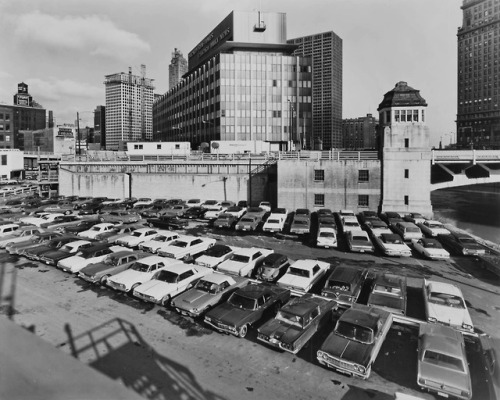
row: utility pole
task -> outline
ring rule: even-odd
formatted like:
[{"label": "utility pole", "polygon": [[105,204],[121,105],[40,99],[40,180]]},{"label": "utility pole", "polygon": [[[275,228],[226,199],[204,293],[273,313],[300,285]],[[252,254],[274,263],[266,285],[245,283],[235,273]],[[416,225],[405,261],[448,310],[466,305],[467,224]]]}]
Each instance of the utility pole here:
[{"label": "utility pole", "polygon": [[81,153],[81,139],[79,123],[79,112],[77,112],[77,130],[78,148],[78,154],[80,157]]}]

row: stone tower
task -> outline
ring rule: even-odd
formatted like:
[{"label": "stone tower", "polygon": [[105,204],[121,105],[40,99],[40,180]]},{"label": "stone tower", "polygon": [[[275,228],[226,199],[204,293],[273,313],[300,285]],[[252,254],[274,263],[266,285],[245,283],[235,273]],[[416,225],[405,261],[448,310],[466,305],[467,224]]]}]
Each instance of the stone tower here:
[{"label": "stone tower", "polygon": [[432,209],[430,197],[431,185],[430,177],[431,163],[431,153],[429,129],[426,125],[426,111],[427,103],[420,95],[419,91],[408,86],[406,82],[398,82],[392,90],[386,93],[378,108],[379,114],[379,129],[380,147],[382,158],[382,190],[381,211],[394,211],[403,213],[418,212],[428,217],[432,216]]}]

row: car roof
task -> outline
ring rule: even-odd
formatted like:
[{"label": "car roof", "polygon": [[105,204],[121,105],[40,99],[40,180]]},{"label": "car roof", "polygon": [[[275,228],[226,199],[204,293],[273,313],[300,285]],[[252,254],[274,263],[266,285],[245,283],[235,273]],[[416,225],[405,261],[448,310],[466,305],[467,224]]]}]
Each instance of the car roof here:
[{"label": "car roof", "polygon": [[347,322],[369,328],[375,331],[377,329],[379,321],[383,312],[382,310],[377,310],[376,308],[362,305],[362,307],[357,307],[361,305],[356,303],[356,307],[352,307],[346,310],[342,315],[339,320]]},{"label": "car roof", "polygon": [[286,311],[293,310],[293,314],[300,316],[304,316],[309,314],[310,312],[318,307],[317,303],[310,300],[311,299],[297,297],[292,300],[285,305],[281,310]]},{"label": "car roof", "polygon": [[462,350],[463,337],[461,333],[450,327],[439,324],[420,324],[419,336],[422,338],[422,348],[425,350],[430,350],[462,358],[464,354]]},{"label": "car roof", "polygon": [[238,289],[237,293],[242,293],[246,297],[254,299],[260,298],[263,294],[272,292],[272,287],[265,284],[258,283],[256,284],[250,284],[239,289]]},{"label": "car roof", "polygon": [[281,259],[285,259],[288,257],[280,253],[279,253],[274,252],[269,254],[265,257],[264,261],[268,261],[275,262]]},{"label": "car roof", "polygon": [[292,265],[291,263],[291,267],[305,269],[311,269],[315,267],[313,266],[319,265],[324,263],[324,262],[316,260],[310,259],[302,259],[295,261]]},{"label": "car roof", "polygon": [[365,268],[353,265],[341,265],[336,266],[328,278],[328,280],[335,280],[347,282],[350,282],[352,278],[365,271]]},{"label": "car roof", "polygon": [[234,281],[234,278],[228,275],[222,274],[218,272],[214,272],[204,276],[202,279],[208,282],[214,283],[217,284],[221,284],[222,282],[229,281],[229,282]]},{"label": "car roof", "polygon": [[253,247],[251,248],[240,248],[234,252],[236,253],[234,254],[241,255],[248,255],[248,256],[252,255],[258,251],[261,251],[265,249],[262,249]]},{"label": "car roof", "polygon": [[426,281],[426,285],[432,293],[433,292],[451,294],[462,297],[462,293],[458,287],[452,284],[436,281]]}]

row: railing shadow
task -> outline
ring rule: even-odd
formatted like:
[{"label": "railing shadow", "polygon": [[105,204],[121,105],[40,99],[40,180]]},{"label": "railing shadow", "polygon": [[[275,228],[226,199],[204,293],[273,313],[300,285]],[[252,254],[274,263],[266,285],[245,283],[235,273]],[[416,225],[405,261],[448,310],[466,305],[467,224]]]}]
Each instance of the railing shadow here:
[{"label": "railing shadow", "polygon": [[144,340],[134,325],[124,320],[118,318],[109,321],[88,331],[75,336],[70,325],[66,323],[65,327],[71,352],[74,357],[89,363],[92,367],[113,379],[121,381],[127,387],[148,399],[161,400],[165,399],[174,400],[223,400],[224,398],[202,387],[189,369],[182,365],[160,354]]}]

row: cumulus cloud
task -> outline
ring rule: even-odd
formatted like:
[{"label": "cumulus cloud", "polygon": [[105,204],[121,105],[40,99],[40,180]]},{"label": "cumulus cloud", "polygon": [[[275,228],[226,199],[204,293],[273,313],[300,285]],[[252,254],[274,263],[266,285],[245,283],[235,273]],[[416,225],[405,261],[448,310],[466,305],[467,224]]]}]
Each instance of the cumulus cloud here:
[{"label": "cumulus cloud", "polygon": [[82,51],[94,56],[103,56],[127,60],[139,53],[150,51],[150,46],[137,35],[119,28],[110,20],[96,15],[88,16],[68,16],[60,17],[37,12],[19,16],[15,30],[16,36],[24,40],[41,44],[50,48]]}]

